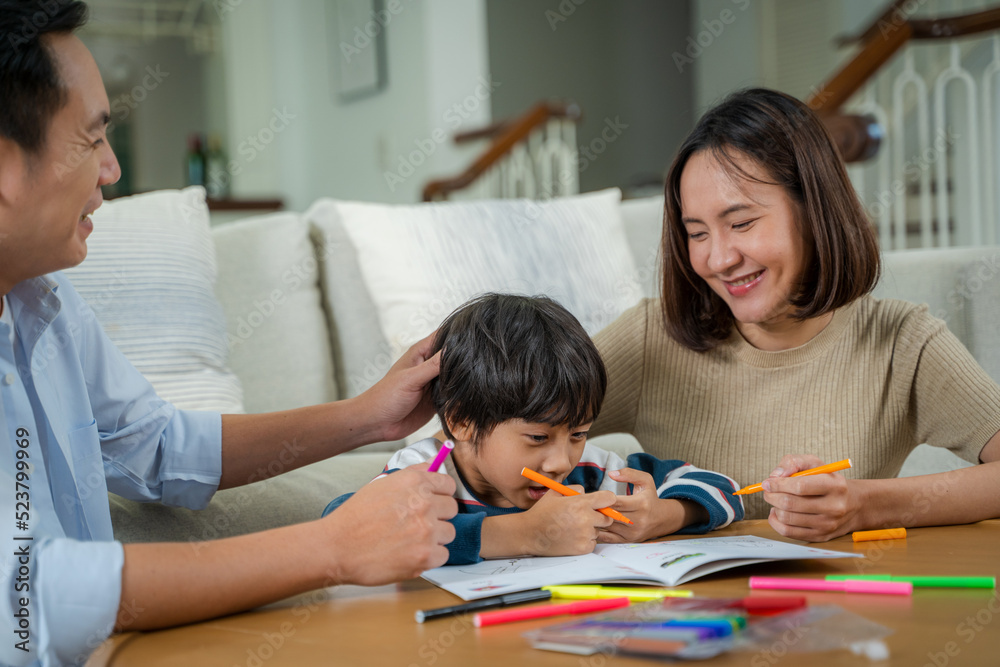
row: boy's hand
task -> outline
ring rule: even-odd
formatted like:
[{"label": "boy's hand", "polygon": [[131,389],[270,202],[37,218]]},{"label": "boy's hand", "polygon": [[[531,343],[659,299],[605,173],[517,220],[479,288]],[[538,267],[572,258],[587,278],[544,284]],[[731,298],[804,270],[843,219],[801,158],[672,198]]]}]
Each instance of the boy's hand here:
[{"label": "boy's hand", "polygon": [[580,492],[578,496],[565,496],[550,490],[533,506],[522,515],[527,522],[528,554],[540,556],[559,556],[584,554],[592,552],[597,543],[599,534],[614,521],[597,510],[614,504],[616,496],[608,490],[585,494],[582,487],[574,485],[569,487]]},{"label": "boy's hand", "polygon": [[633,495],[616,496],[616,502],[612,507],[622,513],[633,521],[632,525],[615,522],[600,534],[598,541],[604,543],[640,542],[674,533],[688,525],[709,520],[706,510],[698,504],[691,501],[659,498],[656,486],[651,475],[643,471],[629,468],[608,472],[614,481],[633,484]]}]

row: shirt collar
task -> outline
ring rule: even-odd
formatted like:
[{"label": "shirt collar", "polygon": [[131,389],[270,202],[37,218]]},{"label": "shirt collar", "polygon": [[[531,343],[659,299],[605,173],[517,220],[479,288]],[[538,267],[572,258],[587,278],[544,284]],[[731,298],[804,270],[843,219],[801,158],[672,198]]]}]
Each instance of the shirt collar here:
[{"label": "shirt collar", "polygon": [[10,306],[7,302],[7,297],[4,295],[0,297],[0,307],[2,307],[2,312],[0,312],[0,324],[6,325],[10,328],[9,337],[12,344],[14,340],[14,324]]},{"label": "shirt collar", "polygon": [[[23,281],[14,286],[7,295],[7,306],[22,339],[29,343],[29,348],[59,313],[62,303],[56,294],[59,284],[56,278],[50,275],[44,275]],[[37,320],[29,323],[28,319]]]}]

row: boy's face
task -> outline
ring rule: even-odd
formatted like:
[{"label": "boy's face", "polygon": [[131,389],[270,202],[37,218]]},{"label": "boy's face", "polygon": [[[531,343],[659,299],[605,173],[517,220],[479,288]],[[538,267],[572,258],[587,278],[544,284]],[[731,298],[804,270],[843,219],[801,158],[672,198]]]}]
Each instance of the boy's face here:
[{"label": "boy's face", "polygon": [[520,475],[522,468],[530,468],[558,482],[562,482],[580,461],[591,423],[573,427],[565,424],[554,426],[544,423],[534,423],[516,419],[501,423],[488,435],[482,438],[478,450],[474,450],[471,441],[473,433],[471,429],[460,427],[450,429],[458,441],[454,456],[465,480],[481,500],[495,506],[529,509],[549,490]]}]

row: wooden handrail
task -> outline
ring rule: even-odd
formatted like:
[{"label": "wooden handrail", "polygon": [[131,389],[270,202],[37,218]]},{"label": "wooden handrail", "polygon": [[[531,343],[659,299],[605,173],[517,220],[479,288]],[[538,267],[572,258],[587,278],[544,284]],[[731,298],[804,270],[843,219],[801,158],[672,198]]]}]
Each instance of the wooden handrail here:
[{"label": "wooden handrail", "polygon": [[498,121],[479,129],[456,133],[453,137],[453,141],[457,144],[468,143],[468,142],[491,138],[502,132],[502,131],[511,124],[509,119]]},{"label": "wooden handrail", "polygon": [[849,45],[858,43],[863,44],[867,42],[882,31],[886,25],[891,23],[893,19],[893,15],[899,12],[903,12],[903,5],[913,0],[894,0],[879,17],[872,22],[867,29],[859,34],[855,35],[840,36],[835,39],[835,44],[839,47],[844,47]]},{"label": "wooden handrail", "polygon": [[989,9],[969,14],[933,19],[899,19],[902,14],[898,0],[862,33],[863,45],[859,53],[808,99],[807,104],[820,114],[833,114],[866,83],[868,79],[910,39],[950,39],[1000,29],[1000,8]]},{"label": "wooden handrail", "polygon": [[820,114],[834,113],[867,82],[869,78],[889,60],[912,36],[912,28],[906,23],[884,37],[873,40],[854,58],[850,61],[825,84],[810,97],[807,104]]},{"label": "wooden handrail", "polygon": [[456,177],[431,181],[423,188],[423,201],[429,201],[445,197],[450,193],[469,185],[503,157],[516,144],[526,139],[531,132],[553,118],[571,119],[578,122],[582,116],[579,106],[575,102],[552,101],[544,101],[537,104],[520,117],[505,123],[496,123],[482,130],[463,133],[465,141],[475,138],[495,137],[488,149],[463,172]]},{"label": "wooden handrail", "polygon": [[955,38],[991,31],[1000,28],[1000,7],[971,14],[941,19],[914,20],[910,22],[915,39],[932,39]]}]

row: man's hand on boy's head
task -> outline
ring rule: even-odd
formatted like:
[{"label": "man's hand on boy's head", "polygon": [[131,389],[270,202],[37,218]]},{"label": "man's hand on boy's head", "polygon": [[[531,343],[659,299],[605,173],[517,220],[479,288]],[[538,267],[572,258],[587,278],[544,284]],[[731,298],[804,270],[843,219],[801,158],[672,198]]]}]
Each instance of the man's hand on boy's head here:
[{"label": "man's hand on boy's head", "polygon": [[440,373],[440,352],[431,355],[434,333],[409,348],[379,382],[358,397],[368,414],[372,415],[373,426],[380,431],[379,440],[391,441],[405,437],[428,422],[435,414],[428,388],[428,383]]},{"label": "man's hand on boy's head", "polygon": [[615,503],[615,496],[609,490],[586,494],[581,486],[569,485],[571,489],[578,491],[581,495],[563,496],[557,492],[550,490],[522,515],[528,522],[530,554],[541,556],[554,556],[577,555],[592,552],[598,540],[598,534],[614,520],[596,511]]},{"label": "man's hand on boy's head", "polygon": [[651,475],[644,471],[628,468],[608,472],[615,481],[633,486],[632,494],[617,496],[612,508],[622,513],[634,522],[631,526],[617,521],[599,535],[599,542],[610,543],[640,542],[674,533],[691,523],[695,523],[690,516],[700,510],[705,513],[705,509],[693,502],[658,498],[656,485]]}]

